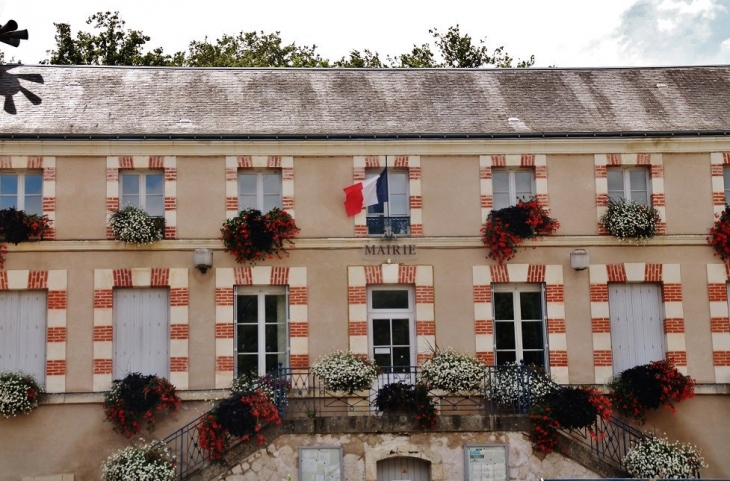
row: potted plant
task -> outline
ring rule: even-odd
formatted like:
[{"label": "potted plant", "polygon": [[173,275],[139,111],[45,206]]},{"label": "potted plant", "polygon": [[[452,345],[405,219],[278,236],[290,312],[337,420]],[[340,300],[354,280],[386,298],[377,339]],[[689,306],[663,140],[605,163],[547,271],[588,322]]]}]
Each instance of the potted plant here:
[{"label": "potted plant", "polygon": [[725,209],[720,215],[716,215],[717,219],[714,224],[714,225],[709,231],[709,235],[706,240],[713,247],[716,256],[720,257],[725,263],[730,257],[730,206],[726,205]]},{"label": "potted plant", "polygon": [[109,214],[108,224],[112,231],[115,239],[127,243],[142,245],[150,244],[163,239],[164,235],[164,218],[160,217],[152,217],[144,210],[132,205],[128,205],[123,208],[113,211]]},{"label": "potted plant", "polygon": [[221,228],[222,240],[226,251],[232,254],[238,263],[262,261],[276,257],[280,259],[287,254],[286,247],[293,244],[292,239],[300,232],[292,217],[286,212],[276,207],[265,214],[255,209],[246,209],[240,212],[236,217],[226,220]]},{"label": "potted plant", "polygon": [[523,243],[525,239],[533,239],[553,234],[560,226],[559,222],[549,216],[548,211],[540,206],[535,198],[527,201],[519,200],[517,205],[491,211],[481,231],[483,244],[488,250],[488,257],[495,260],[500,264],[515,257],[518,249]]},{"label": "potted plant", "polygon": [[616,200],[610,199],[608,202],[608,209],[600,220],[601,225],[612,235],[622,241],[629,240],[634,240],[638,242],[644,241],[655,236],[658,225],[661,220],[659,213],[655,207],[623,199]]},{"label": "potted plant", "polygon": [[397,413],[402,412],[414,414],[416,427],[423,429],[434,429],[437,421],[438,411],[433,399],[429,395],[429,387],[422,383],[418,383],[414,385],[401,382],[396,382],[385,385],[378,389],[375,402],[377,410],[384,413]]},{"label": "potted plant", "polygon": [[102,481],[154,480],[159,481],[173,481],[177,479],[174,461],[171,457],[167,448],[160,441],[152,444],[146,444],[126,447],[112,454],[102,465]]},{"label": "potted plant", "polygon": [[476,358],[462,353],[457,352],[452,349],[441,350],[436,348],[430,358],[423,362],[419,370],[419,380],[431,389],[438,389],[451,393],[477,391],[481,388],[485,377],[485,365]]},{"label": "potted plant", "polygon": [[221,461],[235,439],[242,441],[248,440],[255,435],[259,445],[263,445],[265,439],[260,433],[263,423],[281,423],[278,411],[270,395],[264,390],[258,388],[254,390],[242,392],[235,392],[230,396],[222,401],[213,409],[202,417],[202,422],[197,426],[199,446],[206,452],[207,459],[214,462]]},{"label": "potted plant", "polygon": [[651,436],[641,440],[629,450],[623,460],[623,464],[627,471],[635,478],[664,479],[682,479],[698,477],[700,469],[709,467],[696,446],[677,442],[672,443],[665,438],[660,438]]},{"label": "potted plant", "polygon": [[[12,208],[0,209],[0,237],[6,241],[16,245],[19,243],[34,239],[42,239],[44,234],[50,227],[50,222],[46,215],[27,214],[23,211]],[[0,246],[0,268],[4,268],[5,256],[7,249],[7,245],[3,243]]]},{"label": "potted plant", "polygon": [[43,389],[32,376],[18,372],[2,372],[0,375],[0,412],[5,418],[14,417],[20,414],[28,414],[38,407],[38,399]]},{"label": "potted plant", "polygon": [[312,373],[323,382],[326,388],[331,391],[344,392],[350,395],[357,391],[365,390],[370,388],[378,373],[375,362],[348,351],[341,351],[337,350],[318,360],[312,367]]},{"label": "potted plant", "polygon": [[526,411],[530,405],[540,402],[543,398],[557,389],[558,385],[541,369],[535,368],[514,363],[509,363],[493,369],[489,378],[487,388],[487,396],[498,405],[520,407]]},{"label": "potted plant", "polygon": [[634,367],[626,370],[611,379],[608,384],[611,399],[615,410],[623,415],[633,419],[639,424],[643,424],[646,420],[647,411],[664,407],[674,412],[675,410],[674,404],[693,397],[695,382],[691,377],[684,375],[678,371],[671,360],[662,360]]},{"label": "potted plant", "polygon": [[181,401],[174,386],[165,379],[154,375],[143,375],[139,373],[130,373],[121,380],[114,380],[111,390],[106,393],[103,404],[106,420],[111,422],[114,426],[114,430],[128,438],[130,438],[141,430],[142,425],[146,424],[149,430],[155,424],[157,413],[163,409],[174,413],[181,404]]}]

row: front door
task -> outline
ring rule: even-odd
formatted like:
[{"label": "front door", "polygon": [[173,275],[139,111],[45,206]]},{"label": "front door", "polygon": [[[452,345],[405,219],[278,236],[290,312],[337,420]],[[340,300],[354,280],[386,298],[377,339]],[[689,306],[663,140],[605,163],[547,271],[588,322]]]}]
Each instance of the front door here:
[{"label": "front door", "polygon": [[377,463],[377,481],[430,481],[430,462],[421,459],[406,457],[397,457],[382,460]]}]

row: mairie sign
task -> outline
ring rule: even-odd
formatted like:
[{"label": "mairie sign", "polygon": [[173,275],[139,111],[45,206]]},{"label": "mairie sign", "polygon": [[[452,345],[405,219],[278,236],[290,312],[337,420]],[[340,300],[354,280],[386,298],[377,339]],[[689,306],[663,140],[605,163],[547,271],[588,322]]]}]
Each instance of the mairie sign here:
[{"label": "mairie sign", "polygon": [[391,256],[412,257],[416,256],[416,245],[412,244],[403,245],[393,244],[373,244],[373,245],[364,245],[364,257],[383,256]]}]

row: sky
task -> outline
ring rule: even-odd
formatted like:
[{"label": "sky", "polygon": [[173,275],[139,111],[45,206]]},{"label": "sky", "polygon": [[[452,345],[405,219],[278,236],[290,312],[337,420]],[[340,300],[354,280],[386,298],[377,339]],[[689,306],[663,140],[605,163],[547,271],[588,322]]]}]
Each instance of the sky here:
[{"label": "sky", "polygon": [[149,48],[162,47],[166,54],[186,50],[191,40],[216,39],[225,34],[254,31],[279,32],[284,42],[316,46],[320,55],[331,60],[340,59],[353,49],[377,51],[382,58],[408,52],[414,44],[433,43],[429,30],[435,28],[443,32],[457,23],[461,31],[477,39],[485,39],[490,50],[503,45],[512,58],[523,59],[535,55],[535,67],[596,67],[730,64],[730,0],[373,0],[354,2],[343,0],[279,0],[275,1],[231,0],[212,0],[192,2],[163,0],[0,0],[0,24],[12,19],[29,32],[30,39],[17,48],[0,44],[6,59],[33,65],[50,56],[46,52],[55,48],[55,23],[69,23],[74,36],[80,30],[91,30],[85,19],[100,11],[119,11],[126,28],[140,30],[151,38]]}]

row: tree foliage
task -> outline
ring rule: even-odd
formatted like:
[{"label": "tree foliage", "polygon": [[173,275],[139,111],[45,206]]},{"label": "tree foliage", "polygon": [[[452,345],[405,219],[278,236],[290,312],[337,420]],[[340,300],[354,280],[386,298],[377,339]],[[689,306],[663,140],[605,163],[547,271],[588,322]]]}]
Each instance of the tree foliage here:
[{"label": "tree foliage", "polygon": [[66,65],[124,65],[214,67],[310,67],[365,68],[480,68],[487,67],[510,68],[514,66],[520,68],[531,67],[534,63],[534,55],[526,60],[516,60],[507,53],[502,45],[490,51],[486,44],[486,39],[473,40],[471,36],[460,31],[459,25],[453,26],[443,33],[434,28],[429,31],[434,40],[434,48],[428,43],[413,46],[410,52],[381,58],[379,53],[368,49],[350,51],[349,55],[333,62],[318,54],[316,45],[298,45],[294,42],[288,44],[283,41],[279,31],[271,33],[253,31],[227,35],[210,42],[207,37],[201,41],[192,40],[187,50],[168,55],[159,47],[145,52],[145,47],[151,38],[139,30],[127,29],[118,12],[100,12],[90,16],[86,23],[93,26],[93,33],[80,31],[73,37],[70,24],[56,23],[55,49],[46,52],[51,56],[42,63]]}]

